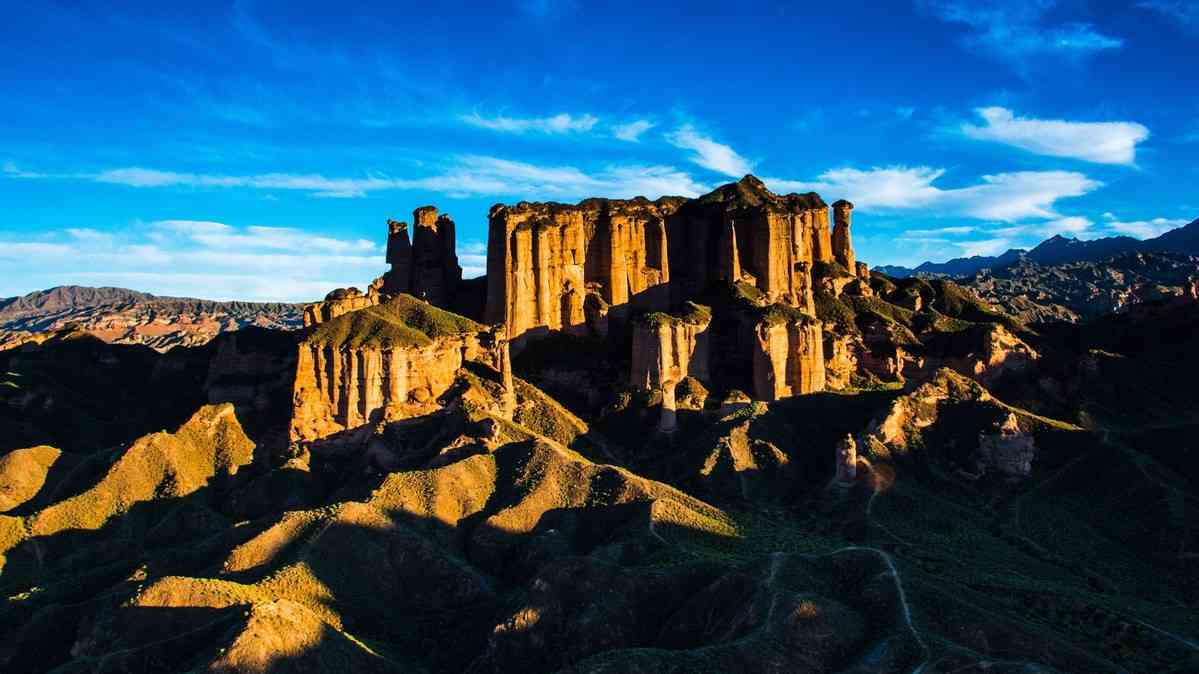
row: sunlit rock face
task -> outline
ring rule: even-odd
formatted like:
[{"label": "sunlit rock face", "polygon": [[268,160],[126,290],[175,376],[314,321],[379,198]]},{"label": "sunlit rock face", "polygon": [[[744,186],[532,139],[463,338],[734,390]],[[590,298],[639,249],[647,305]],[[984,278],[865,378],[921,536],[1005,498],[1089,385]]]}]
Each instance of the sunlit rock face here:
[{"label": "sunlit rock face", "polygon": [[512,386],[511,368],[502,332],[490,330],[470,320],[438,309],[409,295],[401,295],[378,305],[340,316],[310,333],[298,346],[291,429],[291,440],[313,440],[373,423],[410,417],[437,409],[436,399],[450,388],[464,363],[480,362],[500,371],[503,384],[510,390]]},{"label": "sunlit rock face", "polygon": [[[812,264],[835,261],[828,207],[815,193],[776,195],[752,175],[695,199],[664,197],[655,201],[590,199],[575,205],[524,202],[493,207],[489,215],[488,278],[484,322],[505,325],[513,339],[530,332],[557,330],[591,332],[601,319],[622,318],[633,309],[661,310],[697,297],[715,282],[748,282],[760,290],[766,301],[812,310]],[[842,247],[853,257],[846,228]]]}]

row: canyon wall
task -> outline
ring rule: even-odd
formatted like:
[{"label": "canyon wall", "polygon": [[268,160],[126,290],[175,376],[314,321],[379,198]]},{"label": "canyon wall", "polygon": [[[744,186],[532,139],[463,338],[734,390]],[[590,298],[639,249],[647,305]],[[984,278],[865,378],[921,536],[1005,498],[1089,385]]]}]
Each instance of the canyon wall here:
[{"label": "canyon wall", "polygon": [[755,399],[769,401],[791,396],[823,391],[825,387],[825,368],[822,325],[820,321],[805,315],[801,315],[784,320],[763,320],[754,327],[755,341],[752,358],[753,370],[753,395]]},{"label": "canyon wall", "polygon": [[[743,282],[758,288],[767,303],[779,302],[812,312],[812,264],[833,262],[837,248],[830,233],[828,206],[815,193],[775,195],[752,175],[695,199],[665,197],[655,201],[590,199],[575,205],[522,202],[512,206],[498,205],[490,209],[485,323],[503,324],[514,339],[533,331],[559,330],[583,332],[608,315],[619,318],[627,315],[629,306],[658,311],[698,296],[716,282]],[[853,255],[847,227],[839,249]]]},{"label": "canyon wall", "polygon": [[632,351],[630,382],[635,387],[648,390],[671,387],[690,375],[701,381],[709,381],[710,343],[708,329],[711,319],[710,309],[690,303],[685,312],[675,315],[654,312],[634,321],[632,332]]},{"label": "canyon wall", "polygon": [[400,295],[381,304],[347,314],[320,325],[299,343],[292,409],[291,440],[310,441],[378,422],[406,418],[436,410],[436,401],[454,382],[464,362],[481,362],[499,371],[503,385],[511,392],[512,380],[507,342],[502,334],[407,295]]},{"label": "canyon wall", "polygon": [[[665,198],[652,202],[641,198],[627,201],[591,199],[574,206],[522,202],[512,206],[496,205],[490,211],[487,263],[487,297],[484,312],[484,322],[503,325],[514,339],[533,329],[579,331],[587,329],[587,306],[622,309],[635,297],[669,281],[665,221],[682,200],[677,198]],[[645,306],[661,305],[664,295],[655,301],[646,298]]]}]

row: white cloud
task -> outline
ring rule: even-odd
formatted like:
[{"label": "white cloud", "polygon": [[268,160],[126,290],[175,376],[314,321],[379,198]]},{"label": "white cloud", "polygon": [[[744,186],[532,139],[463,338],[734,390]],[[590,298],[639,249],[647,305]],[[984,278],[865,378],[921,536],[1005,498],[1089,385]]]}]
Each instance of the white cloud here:
[{"label": "white cloud", "polygon": [[1003,236],[1015,236],[1030,235],[1041,239],[1059,234],[1075,237],[1089,233],[1094,223],[1089,218],[1078,216],[1068,216],[1051,220],[998,228],[989,231],[993,234]]},{"label": "white cloud", "polygon": [[802,181],[768,178],[764,180],[774,191],[815,191],[838,198],[845,197],[854,202],[856,207],[864,209],[906,209],[927,207],[942,197],[943,191],[931,185],[946,172],[942,169],[897,166],[864,170],[850,168],[836,169],[825,172],[815,181]]},{"label": "white cloud", "polygon": [[753,164],[733,150],[730,146],[719,143],[701,134],[690,125],[684,125],[666,136],[669,142],[679,148],[693,151],[689,160],[703,167],[728,176],[739,178],[752,172]]},{"label": "white cloud", "polygon": [[599,121],[597,117],[589,114],[574,116],[566,113],[562,113],[548,117],[532,118],[517,118],[501,116],[488,118],[475,113],[463,115],[459,118],[468,124],[482,128],[498,131],[521,134],[528,132],[536,132],[550,134],[558,134],[579,133],[591,131]]},{"label": "white cloud", "polygon": [[1079,122],[1018,117],[1010,110],[1000,107],[988,107],[975,110],[986,121],[984,126],[962,125],[963,134],[975,139],[1004,143],[1040,155],[1071,158],[1097,163],[1131,165],[1135,162],[1136,146],[1151,135],[1146,127],[1134,122]]},{"label": "white cloud", "polygon": [[637,120],[626,124],[617,125],[613,127],[613,135],[618,139],[629,142],[639,142],[642,134],[655,126],[655,124],[647,120]]},{"label": "white cloud", "polygon": [[918,237],[923,236],[950,235],[958,235],[972,233],[979,228],[972,226],[950,226],[933,229],[914,229],[905,231],[906,235]]},{"label": "white cloud", "polygon": [[190,220],[167,220],[101,232],[75,228],[50,232],[36,240],[0,239],[0,257],[11,272],[0,279],[0,295],[19,294],[40,288],[68,284],[128,286],[158,294],[207,298],[273,301],[313,301],[334,288],[355,285],[363,287],[386,269],[381,247],[361,239],[328,237],[319,233],[290,228],[236,227],[219,222]]},{"label": "white cloud", "polygon": [[71,237],[81,241],[100,242],[106,242],[111,241],[112,237],[111,233],[101,231],[89,228],[69,228],[65,230]]},{"label": "white cloud", "polygon": [[960,242],[953,244],[961,249],[964,256],[968,257],[977,256],[993,256],[1004,252],[1011,247],[1011,241],[1006,238],[992,238],[979,240]]},{"label": "white cloud", "polygon": [[151,223],[151,227],[174,233],[211,248],[225,248],[233,250],[276,249],[282,250],[322,252],[330,254],[368,253],[376,250],[376,244],[365,239],[341,240],[312,234],[293,228],[250,226],[240,230],[231,226],[218,222],[183,220],[168,220]]},{"label": "white cloud", "polygon": [[1026,71],[1044,61],[1046,57],[1080,60],[1106,50],[1118,49],[1124,44],[1121,39],[1098,32],[1093,25],[1077,22],[1051,23],[1049,15],[1056,4],[1056,0],[1008,0],[1004,2],[989,0],[921,0],[920,4],[929,12],[946,22],[967,26],[969,31],[962,40],[966,47],[984,53],[1021,71]]},{"label": "white cloud", "polygon": [[486,243],[478,240],[469,240],[458,243],[457,252],[459,263],[463,270],[463,278],[475,278],[486,274]]},{"label": "white cloud", "polygon": [[1036,226],[1049,235],[1058,234],[1072,234],[1076,235],[1085,233],[1095,224],[1089,218],[1078,216],[1070,216],[1053,220]]},{"label": "white cloud", "polygon": [[[710,189],[686,173],[669,166],[651,165],[614,165],[590,173],[573,166],[546,166],[486,156],[464,156],[458,158],[442,173],[416,178],[395,178],[384,176],[361,178],[328,178],[318,174],[273,173],[237,176],[168,171],[136,167],[107,170],[94,174],[78,174],[54,178],[89,180],[138,188],[191,187],[209,189],[229,189],[236,188],[305,191],[316,197],[362,197],[373,192],[396,190],[421,190],[439,192],[452,197],[481,196],[517,196],[530,199],[554,198],[569,199],[596,196],[619,198],[638,196],[656,197],[664,195],[696,196]],[[256,232],[258,239],[265,238],[267,233]]]},{"label": "white cloud", "polygon": [[926,167],[898,167],[864,170],[848,168],[827,171],[815,181],[765,180],[776,191],[816,191],[833,198],[849,198],[858,209],[878,211],[923,209],[936,216],[963,216],[987,220],[1010,222],[1034,218],[1050,219],[1058,217],[1053,205],[1060,199],[1084,195],[1103,185],[1079,173],[1062,171],[1016,172],[982,176],[980,183],[963,188],[942,189],[933,184],[944,175],[945,170]]},{"label": "white cloud", "polygon": [[1141,239],[1153,238],[1173,229],[1186,225],[1188,221],[1181,219],[1172,219],[1159,217],[1150,220],[1130,221],[1109,220],[1106,225],[1111,231]]}]

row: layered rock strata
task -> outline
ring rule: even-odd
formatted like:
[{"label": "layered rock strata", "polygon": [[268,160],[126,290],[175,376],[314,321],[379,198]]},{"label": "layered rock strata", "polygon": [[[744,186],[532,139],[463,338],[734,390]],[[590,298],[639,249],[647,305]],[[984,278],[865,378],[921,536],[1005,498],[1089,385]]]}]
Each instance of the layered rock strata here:
[{"label": "layered rock strata", "polygon": [[797,312],[788,317],[763,319],[754,327],[755,337],[752,359],[753,377],[753,394],[756,399],[770,401],[786,397],[822,391],[825,387],[825,363],[823,351],[822,322]]},{"label": "layered rock strata", "polygon": [[636,387],[648,390],[660,388],[667,382],[678,382],[689,375],[701,381],[709,381],[710,343],[708,329],[712,317],[709,308],[689,303],[685,311],[675,315],[658,312],[645,315],[634,322],[632,333],[633,344],[630,383]]},{"label": "layered rock strata", "polygon": [[657,312],[645,315],[634,321],[632,332],[633,345],[630,381],[633,386],[643,389],[660,391],[662,398],[659,431],[669,433],[677,428],[676,387],[687,377],[706,381],[710,379],[709,370],[710,342],[708,328],[711,321],[710,308],[688,302],[685,309],[677,315]]},{"label": "layered rock strata", "polygon": [[[828,208],[816,193],[776,195],[752,175],[695,199],[667,197],[656,200],[586,200],[576,205],[522,202],[512,206],[496,205],[489,214],[488,277],[484,322],[504,325],[513,339],[536,331],[605,331],[609,316],[624,317],[630,305],[657,311],[699,296],[715,282],[748,282],[763,294],[765,303],[781,303],[812,312],[813,264],[834,262],[836,246],[830,233]],[[853,255],[847,225],[839,240],[842,257]],[[855,262],[847,268],[857,274]]]},{"label": "layered rock strata", "polygon": [[480,362],[499,370],[503,382],[511,392],[512,382],[506,339],[474,322],[441,310],[411,296],[401,295],[382,304],[341,316],[320,326],[299,344],[293,399],[291,440],[310,441],[373,423],[426,413],[436,407],[436,398],[450,388],[464,362]]},{"label": "layered rock strata", "polygon": [[377,293],[363,294],[357,287],[337,289],[327,294],[324,301],[305,305],[303,309],[303,323],[305,327],[315,326],[359,309],[378,304],[381,299]]},{"label": "layered rock strata", "polygon": [[512,206],[496,205],[489,214],[488,283],[484,319],[487,323],[504,324],[509,335],[515,338],[533,329],[579,331],[606,318],[610,307],[625,307],[632,299],[670,280],[665,221],[683,200],[669,197],[653,202],[641,198],[625,201],[591,199],[574,206],[522,202]]}]

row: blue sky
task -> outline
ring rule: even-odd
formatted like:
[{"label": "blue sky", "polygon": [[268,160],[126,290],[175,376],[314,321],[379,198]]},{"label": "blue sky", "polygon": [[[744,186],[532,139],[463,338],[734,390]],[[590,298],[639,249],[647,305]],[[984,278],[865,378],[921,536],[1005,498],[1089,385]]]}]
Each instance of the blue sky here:
[{"label": "blue sky", "polygon": [[1054,232],[1088,239],[1122,232],[1145,238],[1199,216],[1199,0],[1094,1],[1076,0],[771,3],[602,3],[521,0],[511,3],[348,4],[287,2],[123,3],[13,3],[0,30],[0,296],[64,284],[119,285],[161,293],[217,298],[311,300],[340,285],[363,285],[382,272],[386,218],[408,219],[414,207],[435,203],[457,221],[460,253],[468,275],[482,273],[487,208],[495,202],[697,194],[752,171],[777,191],[806,190],[854,201],[858,257],[874,264],[911,264],[1034,244]]}]

